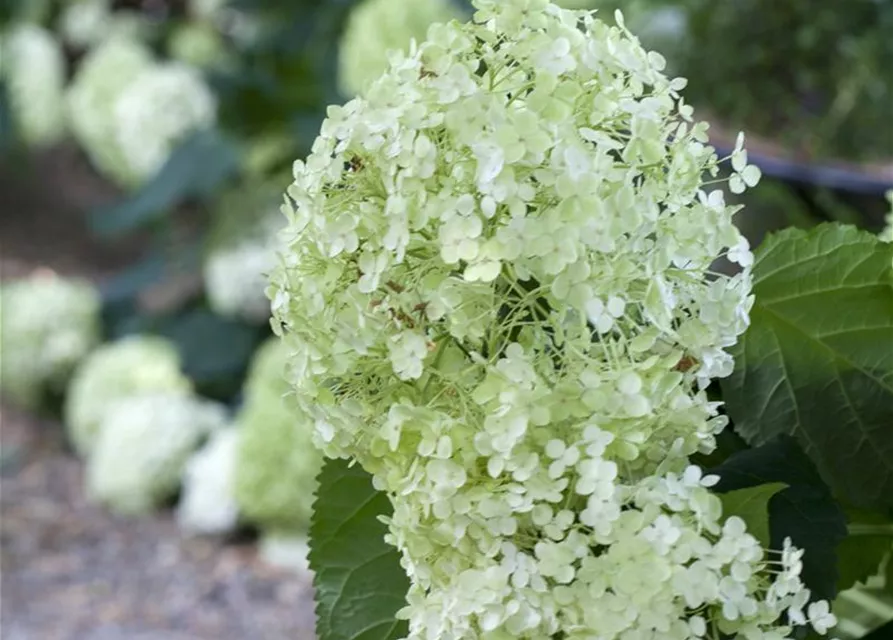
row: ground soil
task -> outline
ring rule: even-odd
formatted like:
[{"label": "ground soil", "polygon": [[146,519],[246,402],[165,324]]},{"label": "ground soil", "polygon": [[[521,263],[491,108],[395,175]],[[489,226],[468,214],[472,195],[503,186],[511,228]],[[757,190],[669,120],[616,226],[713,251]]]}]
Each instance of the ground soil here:
[{"label": "ground soil", "polygon": [[[186,538],[179,533],[170,511],[138,519],[120,518],[85,500],[82,488],[83,464],[67,451],[59,422],[0,405],[0,638],[11,640],[304,640],[313,638],[312,592],[309,577],[266,566],[257,558],[256,543]],[[0,279],[16,278],[41,267],[101,281],[137,257],[145,241],[138,237],[112,243],[99,242],[90,235],[84,214],[116,196],[115,191],[95,176],[74,149],[57,149],[33,160],[35,166],[0,166]]]}]

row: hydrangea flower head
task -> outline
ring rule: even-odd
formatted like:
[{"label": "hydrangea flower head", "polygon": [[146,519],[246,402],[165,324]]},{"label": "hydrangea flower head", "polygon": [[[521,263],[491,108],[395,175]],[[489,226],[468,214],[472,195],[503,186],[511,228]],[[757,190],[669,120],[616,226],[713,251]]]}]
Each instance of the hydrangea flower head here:
[{"label": "hydrangea flower head", "polygon": [[304,533],[309,525],[316,485],[316,477],[322,467],[322,454],[312,445],[312,422],[301,421],[284,378],[287,350],[278,340],[269,340],[256,352],[246,382],[243,405],[236,418],[239,430],[235,476],[235,498],[245,518],[265,531],[274,531],[290,535]]},{"label": "hydrangea flower head", "polygon": [[141,181],[149,178],[160,169],[178,142],[189,133],[213,124],[216,118],[216,99],[197,68],[181,63],[169,62],[150,66],[137,75],[124,89],[115,101],[113,112],[116,140],[134,175]]},{"label": "hydrangea flower head", "polygon": [[2,74],[7,84],[12,115],[18,133],[26,144],[45,145],[58,141],[65,131],[63,94],[66,72],[64,54],[53,34],[38,26],[31,24],[21,24],[15,26],[2,36],[0,52],[4,61]]},{"label": "hydrangea flower head", "polygon": [[65,404],[65,420],[67,431],[76,450],[83,455],[89,454],[98,438],[100,426],[106,413],[115,403],[133,396],[158,392],[189,394],[192,386],[188,378],[181,372],[179,355],[175,345],[162,337],[137,335],[127,337],[101,347],[91,354],[77,369],[68,388]]},{"label": "hydrangea flower head", "polygon": [[[281,238],[286,248],[270,282],[274,327],[286,345],[299,422],[314,424],[316,443],[328,456],[355,459],[395,505],[387,539],[399,549],[412,585],[402,615],[409,619],[410,638],[679,638],[790,632],[782,613],[803,593],[794,571],[788,592],[777,594],[766,555],[738,518],[722,519],[720,503],[687,455],[714,448],[714,436],[726,423],[703,390],[710,380],[731,373],[730,347],[749,324],[751,254],[716,183],[720,161],[680,93],[686,81],[665,77],[663,57],[644,51],[617,14],[616,27],[540,0],[477,0],[474,22],[432,25],[426,42],[392,58],[389,70],[359,98],[331,109],[308,159],[296,162],[283,210],[290,223]],[[760,174],[748,165],[742,139],[731,157],[736,191],[753,185]],[[715,273],[710,266],[723,254],[742,268],[734,277]]]},{"label": "hydrangea flower head", "polygon": [[178,62],[158,63],[146,47],[134,39],[118,36],[109,38],[89,53],[81,65],[69,91],[68,110],[73,131],[97,168],[105,174],[125,186],[132,187],[142,183],[158,171],[178,142],[190,132],[212,124],[216,118],[216,100],[197,69]]},{"label": "hydrangea flower head", "polygon": [[226,533],[236,526],[238,519],[238,507],[234,495],[235,467],[239,434],[236,428],[225,428],[213,434],[208,442],[188,460],[184,469],[182,496],[178,505],[176,514],[178,525],[187,533],[204,535]]},{"label": "hydrangea flower head", "polygon": [[180,483],[183,469],[193,451],[211,434],[226,427],[226,412],[222,406],[182,394],[149,393],[144,395],[129,397],[114,404],[103,418],[97,441],[87,463],[86,493],[92,498],[123,514],[147,513],[174,494]]},{"label": "hydrangea flower head", "polygon": [[98,292],[89,282],[59,277],[51,272],[39,272],[32,276],[21,280],[4,283],[0,288],[0,306],[2,313],[0,336],[0,388],[7,397],[24,407],[36,407],[40,402],[44,392],[49,388],[59,391],[79,361],[95,347],[100,337],[100,301]]},{"label": "hydrangea flower head", "polygon": [[347,95],[354,95],[362,91],[387,68],[389,51],[407,50],[412,40],[423,40],[430,24],[461,18],[462,14],[454,0],[364,0],[349,14],[339,48],[339,82],[341,90]]},{"label": "hydrangea flower head", "polygon": [[132,38],[113,37],[104,41],[86,55],[79,65],[66,97],[67,112],[71,131],[96,168],[105,175],[123,185],[131,186],[139,183],[139,177],[134,171],[120,146],[116,132],[115,105],[122,92],[135,77],[153,65],[152,55],[148,48]]}]

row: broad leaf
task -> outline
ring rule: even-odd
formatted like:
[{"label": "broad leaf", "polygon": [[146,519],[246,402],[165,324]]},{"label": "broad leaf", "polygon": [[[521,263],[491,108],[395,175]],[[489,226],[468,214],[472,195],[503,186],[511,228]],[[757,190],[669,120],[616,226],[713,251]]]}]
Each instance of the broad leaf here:
[{"label": "broad leaf", "polygon": [[386,495],[373,488],[371,476],[357,465],[349,466],[344,460],[327,460],[319,477],[319,486],[310,532],[310,566],[313,572],[316,596],[317,634],[320,640],[389,640],[404,637],[408,631],[407,624],[394,618],[397,611],[404,606],[409,583],[397,550],[385,542],[386,525],[379,520],[379,516],[391,514],[391,507]]},{"label": "broad leaf", "polygon": [[106,235],[118,234],[134,230],[161,217],[172,208],[192,198],[206,198],[213,194],[223,181],[235,174],[238,169],[240,160],[240,150],[234,142],[216,130],[205,130],[197,132],[183,140],[173,151],[158,173],[137,191],[122,202],[102,209],[92,215],[92,226],[96,232]]},{"label": "broad leaf", "polygon": [[773,236],[758,249],[754,270],[755,301],[751,314],[751,326],[734,350],[736,369],[722,384],[727,410],[738,432],[750,443],[759,445],[780,434],[794,434],[822,473],[845,500],[859,507],[893,506],[893,245],[881,243],[872,234],[850,227],[826,224],[809,231],[787,230]]},{"label": "broad leaf", "polygon": [[229,397],[239,388],[253,353],[264,334],[258,328],[234,319],[225,318],[204,309],[196,308],[163,320],[157,327],[156,332],[170,339],[176,344],[181,356],[183,371],[203,394],[222,399]]},{"label": "broad leaf", "polygon": [[838,547],[837,551],[839,560],[840,577],[838,583],[839,591],[845,590],[860,582],[864,584],[867,579],[882,574],[884,558],[893,550],[893,520],[882,514],[853,510],[847,510],[850,534]]},{"label": "broad leaf", "polygon": [[748,532],[758,539],[764,547],[768,547],[770,543],[769,520],[768,505],[770,498],[788,486],[782,483],[771,483],[752,487],[730,491],[721,495],[724,517],[738,516],[746,523]]},{"label": "broad leaf", "polygon": [[788,486],[769,498],[769,548],[781,550],[785,537],[790,537],[794,545],[805,550],[803,571],[801,577],[816,599],[831,599],[835,596],[838,577],[836,548],[847,535],[845,515],[809,459],[792,438],[783,436],[761,446],[733,454],[721,464],[708,471],[721,477],[715,489],[719,494],[774,483],[782,483]]}]

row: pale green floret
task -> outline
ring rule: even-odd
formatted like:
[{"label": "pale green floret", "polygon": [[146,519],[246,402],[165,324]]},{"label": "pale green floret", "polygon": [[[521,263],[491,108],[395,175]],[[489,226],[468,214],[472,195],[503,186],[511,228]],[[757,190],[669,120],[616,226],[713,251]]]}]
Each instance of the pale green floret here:
[{"label": "pale green floret", "polygon": [[185,533],[202,535],[221,534],[231,531],[238,522],[238,506],[235,500],[234,487],[236,457],[239,434],[237,428],[231,427],[216,432],[201,450],[195,453],[187,463],[183,473],[181,498],[176,513],[177,523]]},{"label": "pale green floret", "polygon": [[316,477],[321,467],[322,457],[312,443],[312,425],[299,420],[293,408],[293,398],[287,395],[289,390],[284,378],[287,352],[279,340],[270,340],[257,351],[246,383],[243,406],[237,417],[240,434],[236,472],[236,498],[244,518],[263,529],[295,533],[305,531],[308,527],[316,485]]},{"label": "pale green floret", "polygon": [[429,26],[437,22],[447,22],[453,19],[463,19],[463,15],[454,0],[365,0],[354,8],[349,16],[340,42],[339,57],[339,82],[342,92],[349,96],[359,94],[387,69],[389,51],[407,51],[413,39],[420,41],[424,39]]},{"label": "pale green floret", "polygon": [[225,427],[227,414],[222,406],[180,394],[155,394],[131,397],[116,403],[103,418],[98,439],[87,464],[87,492],[90,498],[106,505],[116,512],[127,514],[147,513],[173,495],[179,486],[184,466],[192,453],[207,436]]},{"label": "pale green floret", "polygon": [[149,393],[190,393],[191,385],[189,379],[181,373],[179,356],[175,345],[164,338],[151,336],[130,336],[99,348],[78,367],[69,386],[64,410],[66,427],[70,438],[76,450],[82,455],[89,455],[98,437],[100,425],[105,415],[115,403],[133,396]]},{"label": "pale green floret", "polygon": [[64,135],[65,128],[63,102],[65,75],[65,60],[63,51],[51,32],[31,24],[21,24],[15,26],[2,36],[0,51],[0,73],[6,82],[11,112],[16,130],[26,144],[37,146],[49,145],[57,141]]},{"label": "pale green floret", "polygon": [[153,65],[152,54],[143,44],[131,39],[116,37],[106,41],[88,54],[81,63],[68,91],[67,100],[67,112],[72,132],[97,169],[108,177],[125,186],[135,186],[141,178],[128,161],[116,137],[115,106],[120,95],[136,76]]},{"label": "pale green floret", "polygon": [[90,352],[100,340],[100,296],[90,282],[60,278],[52,274],[40,274],[21,280],[4,283],[0,288],[0,377],[0,391],[13,402],[26,407],[37,408],[47,390],[60,391],[78,362]]}]

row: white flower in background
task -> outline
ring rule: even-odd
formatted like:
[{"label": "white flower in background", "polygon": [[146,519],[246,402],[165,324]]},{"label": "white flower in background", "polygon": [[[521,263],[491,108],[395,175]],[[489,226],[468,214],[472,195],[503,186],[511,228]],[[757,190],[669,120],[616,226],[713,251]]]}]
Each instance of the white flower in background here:
[{"label": "white flower in background", "polygon": [[194,454],[187,463],[183,475],[183,489],[176,513],[177,521],[181,529],[188,533],[209,535],[229,532],[236,526],[238,518],[238,506],[234,497],[234,482],[238,437],[238,431],[234,428],[226,428],[214,434],[204,447]]},{"label": "white flower in background", "polygon": [[287,350],[281,341],[272,339],[260,347],[254,357],[246,380],[243,404],[236,417],[239,433],[235,493],[243,517],[265,531],[275,531],[287,534],[305,533],[308,529],[316,485],[316,477],[322,467],[322,455],[312,444],[312,424],[300,419],[284,378]]},{"label": "white flower in background", "polygon": [[[297,424],[314,424],[315,443],[329,456],[356,459],[394,503],[387,540],[398,548],[411,585],[401,617],[409,619],[409,638],[593,638],[790,637],[786,613],[807,595],[797,569],[762,549],[739,518],[722,518],[721,504],[688,456],[712,450],[725,420],[703,389],[731,370],[730,348],[749,324],[751,256],[721,192],[704,182],[719,175],[720,160],[679,92],[686,82],[664,76],[664,57],[644,51],[617,14],[612,27],[588,13],[564,11],[544,0],[476,0],[475,23],[432,25],[426,42],[406,55],[394,54],[389,70],[358,98],[330,111],[308,159],[296,162],[285,211],[284,249],[271,279],[273,326],[284,341]],[[735,189],[757,180],[741,148],[734,153]],[[712,263],[731,249],[742,271],[733,277],[712,272]],[[808,614],[820,632],[831,623],[823,609]],[[783,594],[775,578],[778,562],[785,575]]]},{"label": "white flower in background", "polygon": [[50,388],[59,391],[79,361],[95,347],[100,338],[100,297],[95,288],[87,281],[61,278],[51,273],[39,273],[29,278],[3,283],[0,287],[0,384],[0,391],[11,400],[26,407],[36,407],[41,401],[44,391]]},{"label": "white flower in background", "polygon": [[428,27],[433,23],[465,18],[454,0],[364,0],[353,9],[348,17],[339,46],[339,84],[342,92],[350,96],[360,93],[387,69],[389,51],[407,51],[412,40],[424,40]]},{"label": "white flower in background", "polygon": [[216,118],[216,99],[204,81],[198,69],[181,63],[153,64],[139,72],[122,90],[115,100],[113,109],[114,135],[124,158],[133,173],[141,180],[149,179],[160,169],[177,143],[190,132],[211,126]]},{"label": "white flower in background", "polygon": [[116,37],[108,40],[89,52],[81,62],[67,93],[67,112],[71,130],[95,167],[106,176],[123,185],[133,187],[143,179],[133,168],[121,149],[116,132],[115,107],[117,100],[127,86],[142,72],[154,64],[151,53],[144,45],[132,39]]},{"label": "white flower in background", "polygon": [[57,22],[57,29],[63,39],[72,46],[81,49],[86,49],[100,45],[104,41],[112,39],[126,39],[143,40],[151,35],[154,25],[148,16],[140,11],[117,8],[113,11],[110,0],[74,0],[66,3],[62,9]]},{"label": "white flower in background", "polygon": [[228,52],[219,31],[212,26],[201,22],[188,22],[173,28],[167,42],[167,52],[172,59],[201,68],[210,67],[219,67],[227,62]]},{"label": "white flower in background", "polygon": [[66,3],[61,12],[58,25],[58,29],[63,38],[72,45],[79,47],[86,47],[94,44],[106,36],[109,29],[112,16],[110,0],[74,0]]},{"label": "white flower in background", "polygon": [[189,0],[187,5],[190,15],[195,19],[212,21],[227,9],[228,0]]},{"label": "white flower in background", "polygon": [[107,176],[127,187],[137,186],[155,174],[180,140],[194,130],[206,127],[216,120],[216,100],[197,69],[180,63],[156,63],[148,49],[137,41],[122,37],[112,37],[90,52],[81,64],[68,93],[68,111],[72,130],[96,167]]},{"label": "white flower in background", "polygon": [[33,24],[20,24],[14,26],[0,38],[0,56],[3,62],[0,72],[6,80],[11,112],[17,132],[25,143],[31,145],[47,145],[57,141],[63,136],[65,131],[64,108],[65,59],[62,49],[51,32]]},{"label": "white flower in background", "polygon": [[893,190],[891,190],[886,193],[886,197],[890,205],[890,211],[886,216],[885,220],[887,225],[880,235],[881,240],[888,242],[893,242]]},{"label": "white flower in background", "polygon": [[297,574],[302,574],[310,571],[308,559],[309,548],[306,536],[290,535],[276,532],[264,533],[261,538],[258,553],[262,561],[271,566],[288,570]]},{"label": "white flower in background", "polygon": [[270,302],[265,293],[269,275],[276,263],[276,233],[281,226],[280,220],[277,216],[261,223],[259,232],[249,233],[237,240],[226,243],[211,250],[205,260],[203,270],[206,292],[211,308],[220,315],[240,317],[248,320],[266,322],[270,316]]},{"label": "white flower in background", "polygon": [[98,439],[87,463],[87,493],[90,498],[102,503],[119,513],[136,514],[149,512],[174,494],[179,486],[184,466],[192,453],[206,437],[226,426],[226,413],[222,406],[181,394],[152,394],[126,398],[114,404],[105,415],[100,426]]},{"label": "white flower in background", "polygon": [[115,403],[137,395],[166,392],[187,394],[191,392],[191,384],[188,378],[181,373],[179,355],[175,345],[164,338],[153,336],[129,336],[98,348],[80,365],[73,376],[66,395],[64,411],[66,429],[75,448],[81,455],[89,454],[98,438],[100,426],[105,415]]}]

